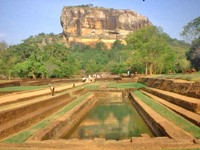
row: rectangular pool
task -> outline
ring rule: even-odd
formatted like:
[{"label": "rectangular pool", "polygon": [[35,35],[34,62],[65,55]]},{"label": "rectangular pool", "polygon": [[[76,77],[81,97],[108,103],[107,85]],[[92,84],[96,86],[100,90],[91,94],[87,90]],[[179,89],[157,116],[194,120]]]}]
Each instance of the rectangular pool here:
[{"label": "rectangular pool", "polygon": [[76,128],[72,131],[70,135],[69,134],[64,138],[69,139],[74,138],[81,139],[85,139],[104,138],[108,140],[116,140],[129,139],[132,137],[138,137],[142,135],[140,134],[147,134],[151,137],[155,137],[151,131],[135,108],[134,108],[130,102],[125,102],[117,100],[116,101],[112,99],[104,98],[99,100],[98,104],[85,116]]}]

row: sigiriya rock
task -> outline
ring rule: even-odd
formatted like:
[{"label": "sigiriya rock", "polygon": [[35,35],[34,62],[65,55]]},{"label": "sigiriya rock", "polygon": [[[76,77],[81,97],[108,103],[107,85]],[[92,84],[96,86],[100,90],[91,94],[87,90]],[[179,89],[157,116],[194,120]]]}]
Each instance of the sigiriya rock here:
[{"label": "sigiriya rock", "polygon": [[61,20],[61,24],[63,29],[63,33],[65,42],[72,43],[82,43],[91,45],[100,40],[105,43],[108,47],[117,39],[119,39],[123,41],[127,34],[148,25],[152,25],[148,18],[140,14],[139,14],[132,10],[123,10],[111,9],[99,7],[95,7],[88,5],[84,5],[82,6],[65,6],[62,11]]}]

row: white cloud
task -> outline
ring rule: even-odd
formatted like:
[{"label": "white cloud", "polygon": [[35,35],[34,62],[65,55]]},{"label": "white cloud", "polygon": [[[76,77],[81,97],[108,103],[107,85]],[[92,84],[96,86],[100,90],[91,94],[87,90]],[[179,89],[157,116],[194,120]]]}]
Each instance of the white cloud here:
[{"label": "white cloud", "polygon": [[2,37],[7,36],[5,34],[1,33],[0,32],[0,37]]}]

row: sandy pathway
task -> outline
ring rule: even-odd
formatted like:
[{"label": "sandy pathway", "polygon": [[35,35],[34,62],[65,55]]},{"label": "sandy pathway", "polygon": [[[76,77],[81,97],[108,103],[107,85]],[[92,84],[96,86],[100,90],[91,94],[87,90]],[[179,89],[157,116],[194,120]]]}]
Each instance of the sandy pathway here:
[{"label": "sandy pathway", "polygon": [[[38,90],[30,91],[26,92],[22,92],[6,95],[0,96],[0,105],[6,102],[10,102],[18,100],[23,98],[27,98],[29,97],[45,94],[49,94],[47,93],[51,94],[50,89],[48,88],[44,88],[46,89]],[[73,85],[71,84],[68,84],[64,85],[55,85],[55,92],[60,91],[67,89],[72,88]],[[77,86],[79,86],[85,84],[82,82],[78,82],[74,84]]]}]

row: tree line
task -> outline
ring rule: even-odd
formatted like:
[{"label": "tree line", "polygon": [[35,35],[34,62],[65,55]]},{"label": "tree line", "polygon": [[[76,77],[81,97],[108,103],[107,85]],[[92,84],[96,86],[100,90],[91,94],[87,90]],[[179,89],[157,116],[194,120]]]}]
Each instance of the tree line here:
[{"label": "tree line", "polygon": [[78,43],[75,43],[68,47],[62,42],[62,35],[47,34],[41,33],[35,36],[32,36],[23,41],[21,44],[9,46],[4,42],[0,42],[0,75],[8,79],[13,78],[61,78],[66,77],[81,76],[84,74],[90,74],[104,72],[109,72],[113,74],[120,74],[124,73],[128,70],[131,72],[146,73],[151,74],[172,72],[177,73],[189,68],[194,67],[199,70],[199,66],[195,66],[195,61],[192,56],[194,50],[199,49],[199,40],[195,39],[191,45],[185,42],[170,38],[161,28],[153,26],[148,26],[130,34],[126,38],[127,45],[123,45],[121,41],[117,40],[113,43],[112,48],[108,50],[105,43],[104,43],[99,40],[94,47]]}]

